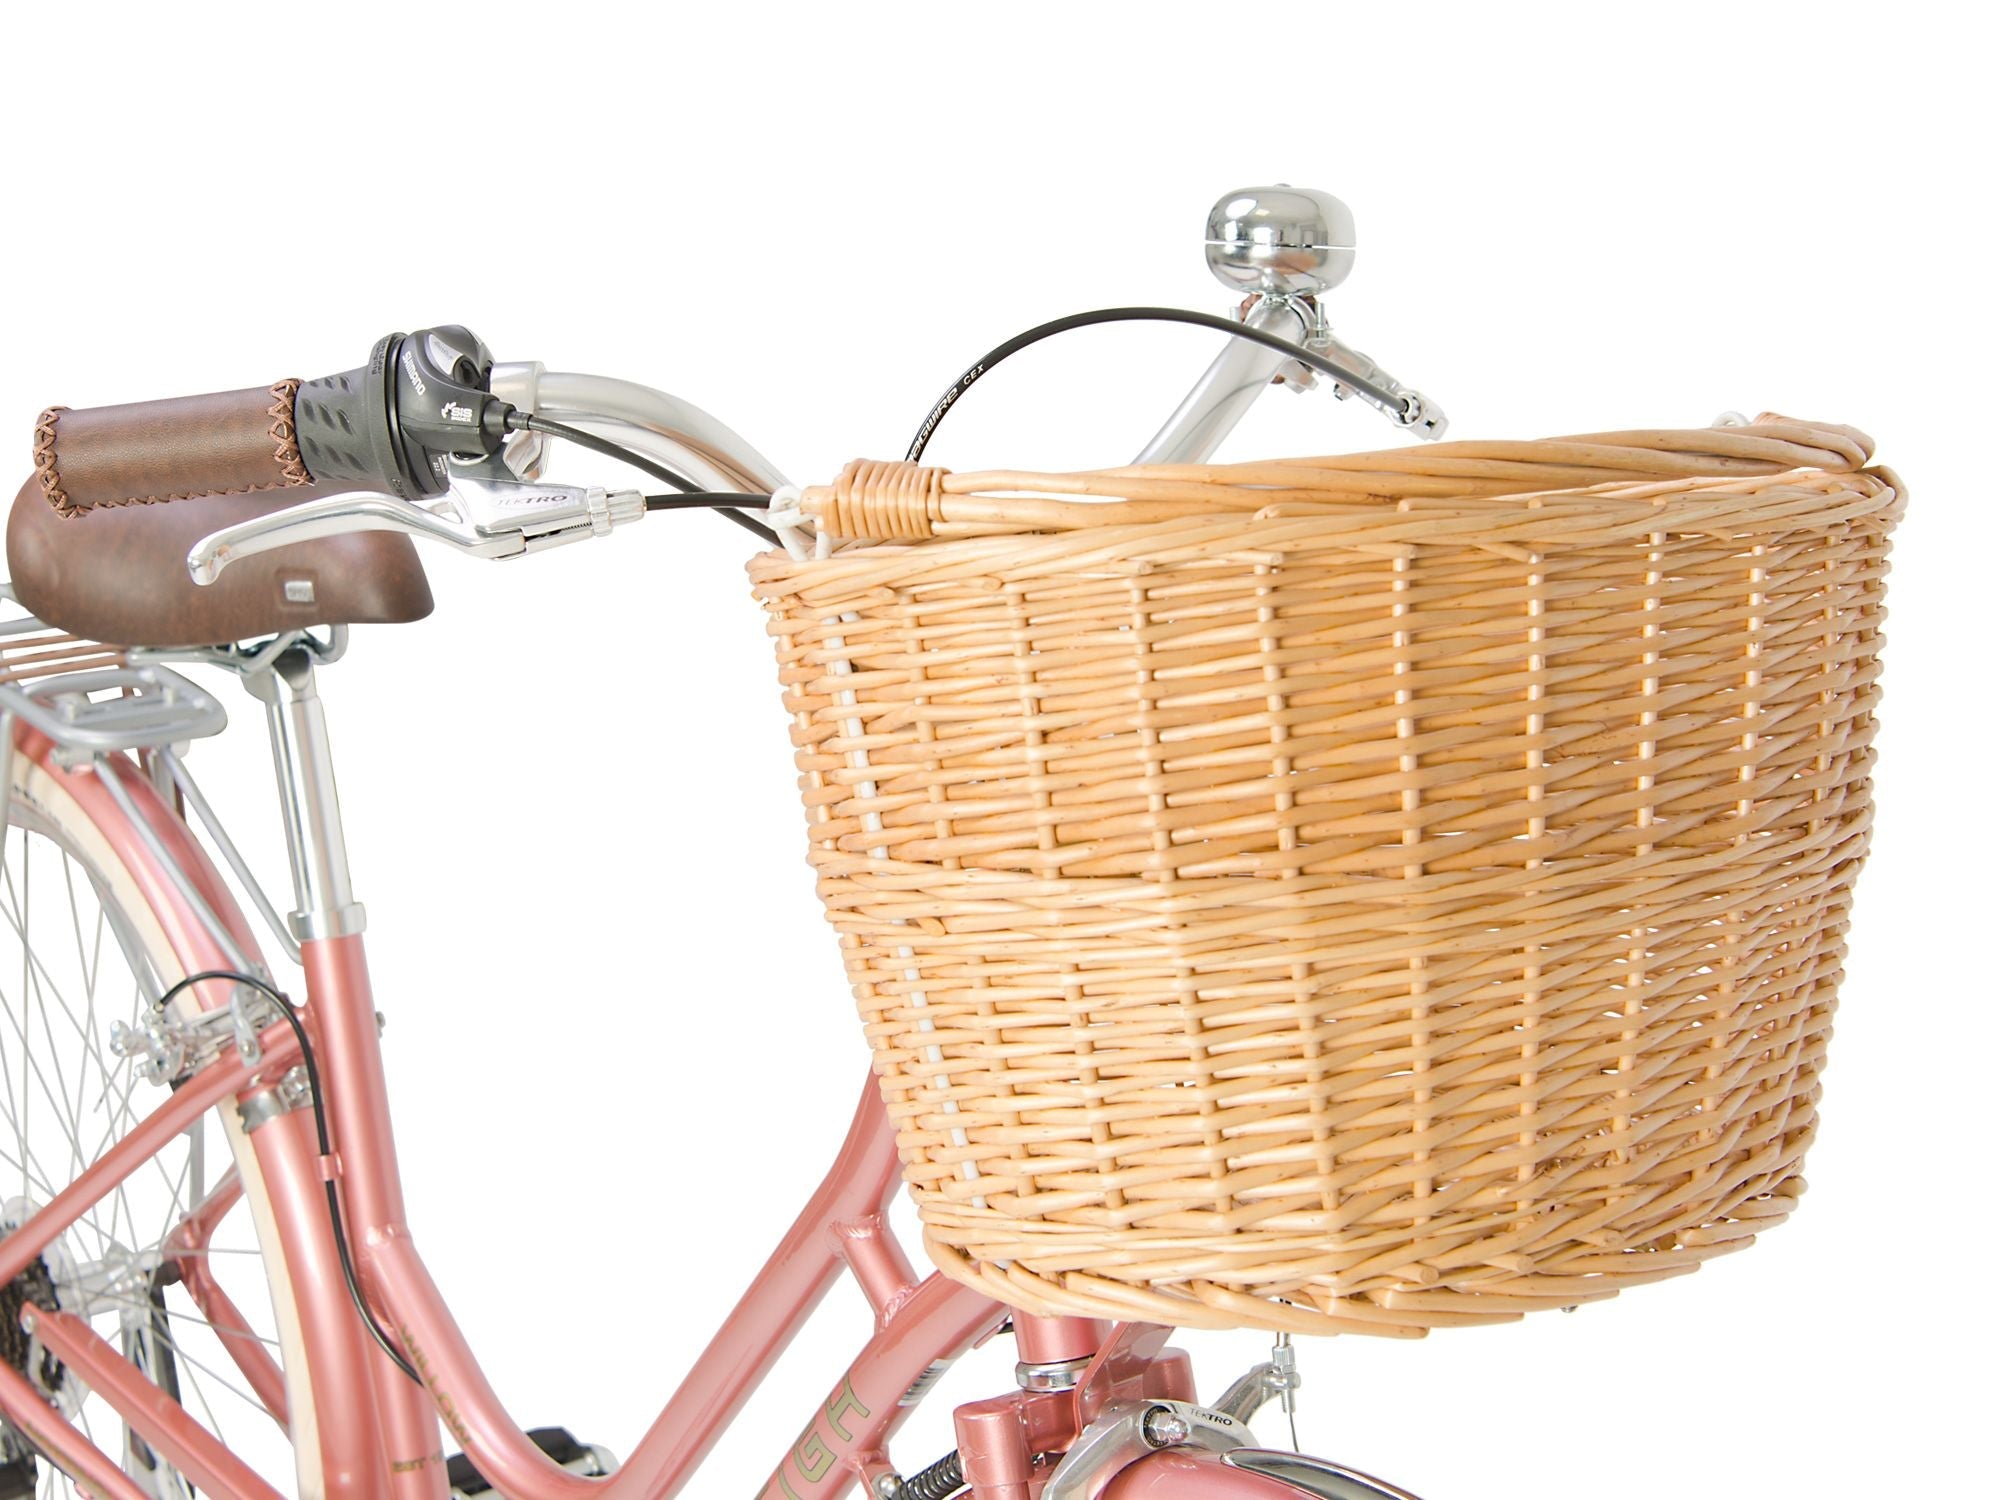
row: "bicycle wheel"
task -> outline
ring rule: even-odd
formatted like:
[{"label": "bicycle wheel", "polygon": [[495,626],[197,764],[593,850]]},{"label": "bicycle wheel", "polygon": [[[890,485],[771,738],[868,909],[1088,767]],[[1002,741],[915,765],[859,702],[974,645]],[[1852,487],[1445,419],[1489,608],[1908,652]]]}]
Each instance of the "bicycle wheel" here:
[{"label": "bicycle wheel", "polygon": [[[317,1445],[306,1439],[295,1456],[289,1433],[312,1434],[309,1383],[283,1374],[296,1370],[297,1324],[254,1157],[232,1101],[197,1122],[62,1235],[0,1295],[0,1354],[155,1500],[190,1500],[194,1487],[19,1326],[22,1305],[32,1302],[83,1317],[164,1392],[269,1481],[297,1471],[302,1492],[317,1491]],[[185,969],[135,878],[60,779],[16,754],[0,868],[0,1238],[77,1177],[166,1095],[133,1058],[119,1057],[110,1044],[114,1022],[138,1027]],[[71,1478],[0,1418],[0,1492],[58,1497],[71,1490]]]}]

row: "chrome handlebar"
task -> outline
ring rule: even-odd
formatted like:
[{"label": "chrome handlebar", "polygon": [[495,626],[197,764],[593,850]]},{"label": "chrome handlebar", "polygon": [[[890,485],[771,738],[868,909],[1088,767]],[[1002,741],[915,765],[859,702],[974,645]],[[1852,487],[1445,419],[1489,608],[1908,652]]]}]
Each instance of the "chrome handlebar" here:
[{"label": "chrome handlebar", "polygon": [[[514,557],[599,535],[645,516],[644,499],[638,491],[588,488],[542,481],[547,439],[535,433],[517,433],[499,462],[455,466],[450,490],[428,503],[412,503],[375,490],[328,495],[231,526],[201,539],[187,556],[190,576],[208,585],[234,560],[294,543],[350,532],[386,530],[444,544],[465,555],[494,559]],[[676,397],[635,383],[589,375],[547,371],[537,363],[496,364],[492,380],[494,392],[520,409],[606,435],[717,491],[766,493],[787,485],[786,476],[747,441],[699,408]]]},{"label": "chrome handlebar", "polygon": [[638,448],[713,491],[770,494],[790,483],[786,476],[745,439],[696,405],[637,383],[586,374],[541,372],[528,402],[509,396],[525,409],[573,426],[614,428],[619,441]]},{"label": "chrome handlebar", "polygon": [[[503,559],[606,533],[647,513],[638,491],[594,489],[541,482],[548,440],[541,434],[517,431],[496,458],[454,466],[451,488],[431,501],[416,504],[375,490],[328,495],[237,524],[202,539],[188,554],[190,575],[209,585],[233,560],[277,547],[347,532],[388,530],[445,544],[470,556]],[[1322,295],[1343,281],[1354,263],[1354,222],[1344,205],[1327,194],[1281,186],[1240,189],[1218,200],[1208,219],[1205,251],[1211,272],[1243,300],[1238,313],[1245,323],[1327,357],[1352,374],[1351,380],[1328,377],[1337,398],[1358,397],[1422,438],[1440,437],[1447,421],[1435,404],[1335,338],[1327,327]],[[590,375],[546,372],[539,363],[495,364],[491,390],[518,409],[613,438],[718,493],[775,493],[788,485],[785,475],[739,435],[691,403],[639,384]],[[1273,382],[1307,390],[1320,378],[1310,367],[1264,345],[1233,337],[1136,461],[1144,464],[1205,461]]]}]

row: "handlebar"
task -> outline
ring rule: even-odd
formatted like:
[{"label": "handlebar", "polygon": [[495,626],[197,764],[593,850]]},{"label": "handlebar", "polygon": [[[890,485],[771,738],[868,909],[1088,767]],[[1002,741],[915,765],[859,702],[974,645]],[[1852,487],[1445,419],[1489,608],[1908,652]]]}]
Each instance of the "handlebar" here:
[{"label": "handlebar", "polygon": [[[51,408],[36,429],[36,463],[46,495],[67,515],[93,508],[317,485],[341,490],[256,516],[203,538],[186,558],[195,582],[211,584],[232,561],[279,547],[350,532],[389,530],[446,544],[472,556],[502,559],[597,535],[658,509],[705,505],[796,551],[810,543],[810,523],[775,532],[751,518],[789,488],[783,474],[728,428],[684,401],[640,386],[591,376],[551,375],[535,364],[495,365],[484,344],[462,326],[448,325],[378,339],[367,365],[335,375],[209,395],[79,411]],[[1326,374],[1337,396],[1359,395],[1407,429],[1435,438],[1445,423],[1435,407],[1328,334],[1316,301],[1287,292],[1244,304],[1239,324],[1170,309],[1111,309],[1055,320],[1002,345],[969,371],[952,394],[1018,347],[1073,325],[1134,318],[1213,324],[1237,336],[1139,460],[1183,463],[1204,459],[1273,378],[1301,388]],[[550,437],[593,448],[658,477],[684,493],[672,497],[538,482]],[[922,429],[927,437],[947,399]]]},{"label": "handlebar", "polygon": [[[35,461],[44,491],[60,512],[315,485],[344,491],[255,517],[202,540],[187,559],[196,581],[209,583],[233,558],[340,532],[389,529],[446,543],[475,556],[507,557],[603,532],[653,510],[702,504],[795,551],[810,541],[808,525],[776,533],[747,514],[789,488],[783,475],[737,435],[692,405],[644,387],[592,376],[550,375],[537,364],[496,365],[486,346],[462,325],[444,325],[378,339],[365,365],[333,375],[201,396],[84,410],[50,407],[36,426]],[[1421,438],[1440,437],[1446,420],[1436,405],[1331,335],[1323,295],[1344,281],[1354,261],[1354,225],[1347,208],[1328,194],[1278,185],[1235,190],[1219,199],[1209,215],[1203,249],[1211,272],[1242,299],[1233,321],[1158,307],[1105,309],[1052,321],[997,347],[949,389],[918,433],[912,460],[960,392],[1015,349],[1071,327],[1132,318],[1212,324],[1234,337],[1138,459],[1140,463],[1203,462],[1273,381],[1304,390],[1323,377],[1337,398],[1358,397]],[[537,483],[551,437],[601,451],[670,484],[678,498]]]},{"label": "handlebar", "polygon": [[[219,395],[46,415],[36,450],[45,490],[65,510],[320,483],[353,487],[253,517],[201,539],[186,559],[193,580],[209,585],[234,561],[275,548],[349,532],[391,530],[486,559],[510,557],[605,533],[656,508],[699,502],[727,510],[785,490],[786,478],[737,434],[688,403],[642,386],[591,376],[550,374],[534,363],[495,366],[483,343],[462,327],[450,325],[379,339],[366,366],[337,375]],[[1337,365],[1319,353],[1333,343],[1323,329],[1293,318],[1297,355],[1250,318],[1252,348],[1265,363],[1244,378],[1232,349],[1219,358],[1140,461],[1166,462],[1205,458],[1271,380],[1270,360],[1295,362],[1286,384],[1318,368],[1334,371],[1336,395],[1359,393],[1423,435],[1434,436],[1443,423],[1424,399],[1381,375],[1374,363],[1340,345]],[[551,435],[603,450],[695,494],[679,498],[537,482]],[[1084,315],[1070,322],[1140,315],[1223,323],[1167,310],[1128,309]],[[172,476],[173,490],[140,492],[163,475]],[[756,525],[766,538],[801,546],[800,532],[783,539]]]}]

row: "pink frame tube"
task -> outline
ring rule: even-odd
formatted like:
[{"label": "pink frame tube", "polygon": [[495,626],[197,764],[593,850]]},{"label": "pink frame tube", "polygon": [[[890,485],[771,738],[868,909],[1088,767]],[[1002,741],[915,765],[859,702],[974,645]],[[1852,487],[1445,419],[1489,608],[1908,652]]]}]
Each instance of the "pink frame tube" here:
[{"label": "pink frame tube", "polygon": [[[669,1500],[683,1487],[842,1272],[852,1275],[875,1313],[875,1332],[765,1481],[762,1500],[828,1500],[889,1468],[884,1446],[936,1373],[1008,1316],[1004,1306],[935,1274],[920,1282],[886,1222],[899,1177],[893,1130],[870,1079],[833,1168],[621,1470],[601,1480],[573,1475],[549,1462],[504,1412],[416,1251],[405,1218],[364,949],[358,936],[304,943],[308,1004],[301,1009],[319,1054],[335,1153],[322,1159],[306,1111],[270,1118],[251,1135],[289,1268],[314,1395],[324,1493],[339,1500],[443,1500],[446,1490],[439,1417],[498,1491],[517,1500]],[[1115,1385],[1187,1394],[1185,1359],[1161,1348],[1164,1330],[1111,1330],[1091,1320],[1017,1317],[1016,1337],[1025,1361],[1094,1360],[1076,1399],[1025,1391],[959,1409],[970,1467],[976,1500],[1031,1500],[1037,1481],[989,1439],[1025,1422],[1066,1444],[1089,1418],[1092,1392]],[[60,1232],[202,1113],[292,1064],[296,1043],[282,1025],[265,1035],[266,1057],[256,1070],[226,1056],[182,1087],[0,1246],[0,1284],[12,1278]],[[76,1317],[32,1311],[45,1342],[113,1404],[130,1425],[207,1491],[230,1500],[272,1500],[273,1492]],[[60,775],[133,873],[189,969],[227,966],[183,897],[93,778],[49,765],[47,744],[24,731],[22,748]],[[140,1500],[138,1488],[12,1371],[0,1368],[0,1409],[101,1494]],[[256,951],[244,920],[191,836],[136,769],[120,762],[117,771],[146,821],[247,954]],[[324,1180],[337,1180],[363,1284],[425,1380],[419,1391],[370,1343],[347,1302],[325,1212]],[[258,1395],[283,1421],[286,1395],[268,1355],[231,1348]],[[206,1315],[225,1330],[241,1318],[191,1254],[183,1276]],[[1148,1463],[1113,1500],[1168,1500],[1191,1476]],[[1202,1465],[1203,1493],[1271,1497],[1274,1481],[1220,1466]],[[196,1250],[231,1203],[226,1184],[179,1229],[176,1242]]]},{"label": "pink frame tube", "polygon": [[0,1364],[0,1410],[17,1428],[97,1494],[120,1500],[150,1500],[115,1462],[44,1401],[34,1386],[8,1364]]},{"label": "pink frame tube", "polygon": [[262,1032],[263,1058],[255,1065],[245,1063],[232,1051],[215,1061],[167,1098],[78,1177],[0,1242],[0,1285],[12,1281],[55,1239],[211,1108],[251,1089],[265,1072],[282,1073],[298,1057],[296,1040],[282,1022]]},{"label": "pink frame tube", "polygon": [[79,1375],[85,1385],[111,1402],[134,1432],[203,1490],[227,1493],[241,1500],[282,1500],[274,1490],[183,1410],[178,1401],[147,1379],[141,1371],[73,1314],[29,1308],[23,1312],[22,1326]]},{"label": "pink frame tube", "polygon": [[215,1278],[207,1250],[215,1227],[242,1197],[242,1181],[233,1167],[168,1239],[181,1282],[259,1401],[280,1425],[289,1431],[289,1408],[282,1370]]},{"label": "pink frame tube", "polygon": [[954,1357],[1006,1315],[996,1302],[937,1277],[919,1285],[885,1218],[899,1181],[893,1131],[870,1078],[838,1157],[829,1174],[621,1470],[602,1480],[573,1475],[549,1461],[506,1413],[418,1255],[404,1216],[363,945],[357,936],[304,944],[311,1006],[321,1022],[321,1041],[357,1258],[370,1296],[379,1300],[448,1429],[488,1480],[506,1494],[552,1500],[638,1495],[665,1500],[680,1490],[844,1269],[854,1276],[875,1311],[878,1331],[826,1403],[824,1433],[819,1412],[773,1476],[773,1487],[791,1500],[828,1500],[879,1460],[881,1445],[909,1408],[898,1403],[934,1363]]},{"label": "pink frame tube", "polygon": [[[336,1157],[326,1168],[339,1180],[351,1247],[360,1275],[380,1306],[379,1269],[409,1239],[389,1112],[375,1007],[360,937],[305,942],[302,960]],[[386,1445],[386,1491],[398,1500],[444,1500],[448,1487],[438,1431],[439,1419],[464,1444],[452,1405],[433,1389],[430,1400],[368,1340],[361,1349],[367,1369],[353,1373],[360,1391],[373,1391],[378,1442]],[[326,1429],[344,1426],[350,1415],[331,1418],[323,1410],[320,1418],[325,1450],[356,1474],[382,1468],[381,1456],[362,1453],[360,1445]],[[298,1230],[325,1219],[323,1192],[314,1204],[288,1203],[278,1216]],[[398,1327],[397,1338],[422,1372],[422,1340]],[[321,1297],[339,1295],[340,1280],[319,1283]]]},{"label": "pink frame tube", "polygon": [[[270,1208],[285,1252],[311,1385],[323,1490],[329,1500],[374,1500],[387,1494],[390,1485],[374,1371],[379,1355],[348,1302],[343,1273],[331,1233],[321,1172],[332,1168],[321,1163],[310,1112],[295,1111],[264,1123],[250,1138],[260,1164]],[[417,1472],[434,1470],[442,1495],[442,1457]],[[431,1420],[433,1450],[437,1427]]]}]

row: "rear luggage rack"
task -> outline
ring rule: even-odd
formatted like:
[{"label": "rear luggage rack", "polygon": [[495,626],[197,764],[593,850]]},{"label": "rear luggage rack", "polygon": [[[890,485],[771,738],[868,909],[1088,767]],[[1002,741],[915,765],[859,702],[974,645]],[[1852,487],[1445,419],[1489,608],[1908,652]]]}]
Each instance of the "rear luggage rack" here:
[{"label": "rear luggage rack", "polygon": [[[71,765],[105,753],[162,747],[214,735],[226,725],[226,713],[215,697],[177,673],[155,664],[133,664],[121,648],[74,637],[29,615],[0,622],[0,721],[18,719],[57,743],[57,759]],[[11,600],[11,590],[0,584],[0,592]]]}]

